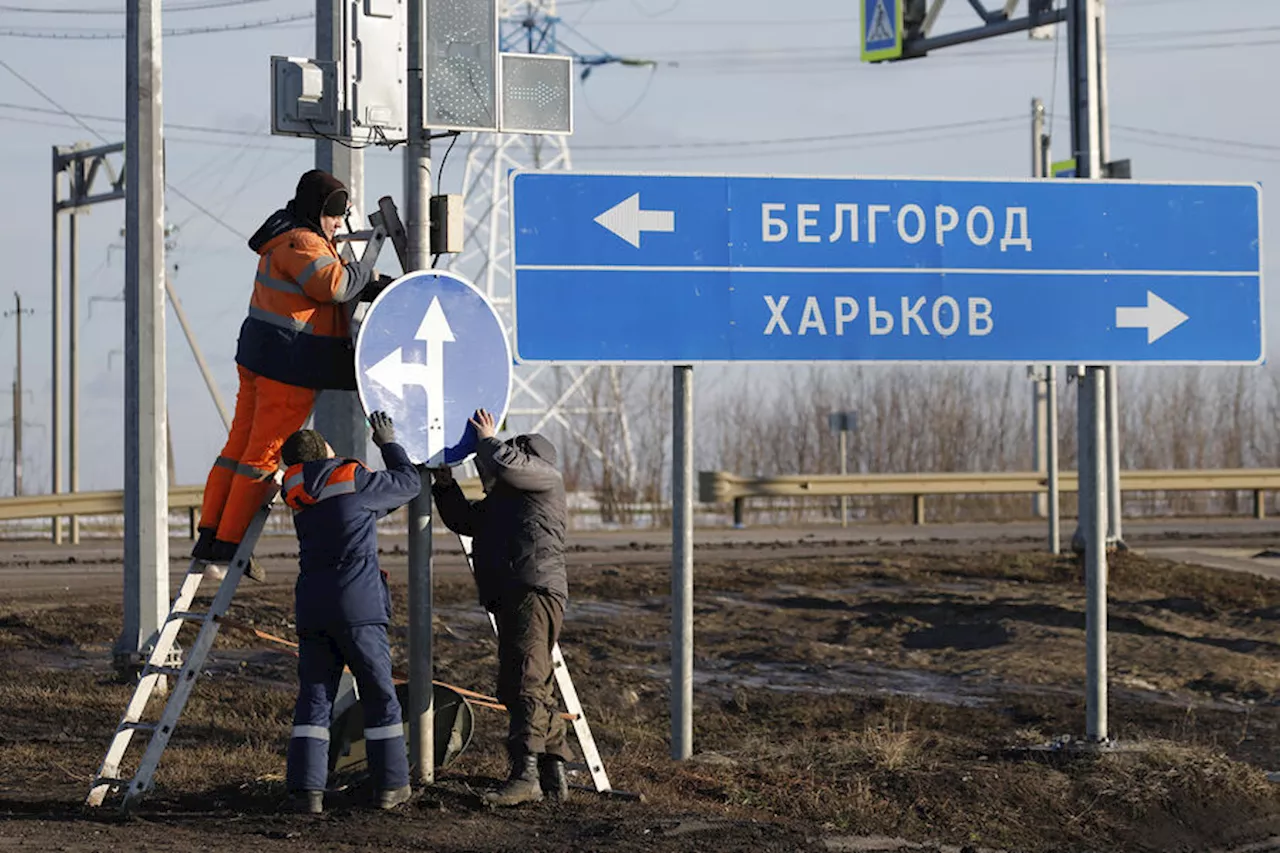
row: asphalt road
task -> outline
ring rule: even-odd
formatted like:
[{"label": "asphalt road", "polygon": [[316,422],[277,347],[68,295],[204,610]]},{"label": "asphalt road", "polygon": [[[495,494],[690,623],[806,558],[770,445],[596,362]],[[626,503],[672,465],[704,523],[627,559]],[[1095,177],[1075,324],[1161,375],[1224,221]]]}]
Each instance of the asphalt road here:
[{"label": "asphalt road", "polygon": [[[879,553],[896,550],[929,551],[1037,550],[1046,546],[1045,522],[1029,522],[964,524],[819,526],[799,528],[758,527],[746,529],[704,528],[695,531],[695,562]],[[99,539],[58,546],[46,541],[0,540],[0,598],[92,593],[119,594],[122,587],[123,546],[121,540]],[[1273,546],[1280,548],[1280,520],[1241,519],[1125,521],[1125,544],[1149,554],[1236,570],[1247,570],[1280,578],[1280,560],[1258,559],[1253,556]],[[569,566],[664,564],[670,561],[671,532],[668,528],[618,531],[571,531]],[[291,536],[264,537],[256,552],[268,570],[268,584],[292,584],[296,576],[296,545]],[[442,574],[466,571],[460,549],[451,534],[436,535],[434,569]],[[406,536],[380,535],[383,567],[396,576],[407,571]],[[171,541],[172,583],[176,584],[188,567],[189,539],[177,537]],[[1069,519],[1063,524],[1064,538],[1069,537],[1075,523]]]}]

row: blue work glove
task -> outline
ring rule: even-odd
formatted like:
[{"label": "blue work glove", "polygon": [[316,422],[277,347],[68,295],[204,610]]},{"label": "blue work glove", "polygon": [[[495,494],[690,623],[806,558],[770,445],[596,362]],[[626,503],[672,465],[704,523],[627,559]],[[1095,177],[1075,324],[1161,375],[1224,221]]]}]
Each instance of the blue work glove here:
[{"label": "blue work glove", "polygon": [[388,414],[382,411],[374,411],[369,418],[369,422],[373,431],[372,436],[373,442],[380,447],[386,444],[395,442],[396,438],[392,420]]}]

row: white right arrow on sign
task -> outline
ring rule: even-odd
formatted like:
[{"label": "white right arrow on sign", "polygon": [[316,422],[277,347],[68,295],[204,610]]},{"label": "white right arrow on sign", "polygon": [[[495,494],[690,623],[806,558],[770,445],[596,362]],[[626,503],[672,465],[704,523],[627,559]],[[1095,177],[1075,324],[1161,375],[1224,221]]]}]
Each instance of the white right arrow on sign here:
[{"label": "white right arrow on sign", "polygon": [[594,218],[595,222],[636,248],[640,248],[640,237],[643,232],[660,232],[669,233],[675,231],[675,212],[667,210],[641,210],[639,193],[637,192]]},{"label": "white right arrow on sign", "polygon": [[1139,307],[1116,307],[1116,327],[1121,328],[1146,328],[1148,345],[1159,339],[1188,320],[1188,316],[1172,305],[1152,292],[1147,290],[1147,305]]}]

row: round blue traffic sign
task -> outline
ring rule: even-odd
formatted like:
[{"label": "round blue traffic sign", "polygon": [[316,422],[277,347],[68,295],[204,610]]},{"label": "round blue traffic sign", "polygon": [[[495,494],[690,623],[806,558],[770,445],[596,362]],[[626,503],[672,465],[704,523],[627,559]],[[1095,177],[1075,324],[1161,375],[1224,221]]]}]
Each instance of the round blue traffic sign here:
[{"label": "round blue traffic sign", "polygon": [[418,271],[397,279],[374,300],[361,324],[356,343],[357,389],[365,412],[386,411],[394,421],[397,439],[415,464],[456,465],[466,460],[475,450],[476,436],[468,418],[480,407],[489,410],[500,425],[509,405],[513,361],[508,340],[499,317],[484,295],[465,279],[444,271]]}]

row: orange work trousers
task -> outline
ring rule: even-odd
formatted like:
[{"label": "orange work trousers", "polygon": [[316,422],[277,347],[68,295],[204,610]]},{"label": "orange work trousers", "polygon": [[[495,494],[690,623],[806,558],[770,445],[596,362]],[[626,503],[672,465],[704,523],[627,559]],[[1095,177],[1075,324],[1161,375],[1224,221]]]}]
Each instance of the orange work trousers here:
[{"label": "orange work trousers", "polygon": [[205,487],[199,527],[216,530],[216,539],[236,543],[241,541],[253,517],[263,504],[271,486],[271,479],[278,467],[281,447],[286,439],[304,425],[314,407],[317,391],[270,380],[237,365],[239,384],[234,415],[227,441],[209,473]]}]

